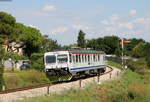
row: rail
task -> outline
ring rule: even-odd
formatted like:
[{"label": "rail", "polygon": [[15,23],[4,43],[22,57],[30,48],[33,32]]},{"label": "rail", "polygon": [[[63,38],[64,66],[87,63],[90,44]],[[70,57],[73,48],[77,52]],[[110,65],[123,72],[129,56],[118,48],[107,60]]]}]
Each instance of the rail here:
[{"label": "rail", "polygon": [[[2,91],[0,91],[0,94],[4,94],[16,92],[21,91],[33,89],[45,87],[49,87],[54,85],[59,84],[67,83],[79,80],[84,79],[90,78],[91,77],[95,77],[97,75],[92,76],[88,77],[90,76],[82,78],[74,80],[68,81],[58,82],[48,83],[39,85],[26,87],[22,88],[10,89]],[[110,77],[111,77],[111,73],[113,70],[113,68],[109,66],[106,67],[111,69],[110,70],[104,73],[100,74],[100,76],[106,74],[110,73]]]}]

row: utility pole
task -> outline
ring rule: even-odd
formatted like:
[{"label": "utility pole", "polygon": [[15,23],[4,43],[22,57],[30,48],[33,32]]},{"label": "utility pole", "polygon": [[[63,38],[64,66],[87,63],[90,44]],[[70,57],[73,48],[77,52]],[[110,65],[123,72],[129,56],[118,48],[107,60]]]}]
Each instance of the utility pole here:
[{"label": "utility pole", "polygon": [[121,41],[122,53],[122,69],[124,69],[124,52],[123,54],[124,50],[124,42],[123,37]]},{"label": "utility pole", "polygon": [[126,68],[126,66],[124,64],[124,44],[132,42],[129,40],[124,40],[123,37],[121,41],[122,53],[122,69]]}]

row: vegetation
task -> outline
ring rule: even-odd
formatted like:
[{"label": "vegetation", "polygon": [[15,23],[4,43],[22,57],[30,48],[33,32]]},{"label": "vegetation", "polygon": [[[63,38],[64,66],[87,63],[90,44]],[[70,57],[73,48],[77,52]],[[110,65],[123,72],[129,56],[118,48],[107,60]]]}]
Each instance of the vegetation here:
[{"label": "vegetation", "polygon": [[[25,44],[24,53],[25,51],[24,56],[19,56],[18,54],[11,52],[6,52],[2,55],[0,57],[4,59],[2,60],[5,60],[9,58],[11,56],[14,61],[16,61],[26,59],[33,59],[34,54],[36,53],[40,53],[42,54],[46,52],[46,51],[50,51],[60,47],[60,45],[58,45],[57,41],[51,40],[53,39],[48,38],[48,36],[43,36],[39,30],[35,28],[27,26],[23,24],[16,22],[16,20],[13,16],[9,14],[4,12],[0,12],[0,48],[1,50],[2,48],[1,44],[2,45],[3,45],[5,41],[12,42],[23,42],[24,46]],[[43,69],[43,60],[37,58],[36,60],[34,56],[34,61],[36,61],[36,62],[32,63],[34,68],[34,66],[38,69]],[[37,65],[37,61],[41,60],[42,62]]]},{"label": "vegetation", "polygon": [[[99,85],[95,84],[91,84],[84,89],[83,90],[77,89],[71,89],[68,91],[64,92],[61,95],[55,94],[50,95],[41,97],[37,97],[29,99],[26,99],[19,102],[49,102],[50,99],[51,101],[52,102],[149,102],[150,98],[150,70],[146,63],[146,60],[142,58],[135,61],[131,61],[133,60],[128,61],[128,67],[129,69],[124,72],[118,80],[116,80],[105,82]],[[121,65],[114,62],[109,61],[108,64],[116,67],[120,67]]]},{"label": "vegetation", "polygon": [[150,76],[143,76],[135,72],[130,71],[132,70],[127,70],[124,74],[121,79],[107,82],[105,82],[100,85],[91,85],[87,87],[87,88],[83,90],[77,89],[72,89],[60,95],[55,94],[47,96],[33,98],[31,99],[26,99],[20,102],[49,102],[49,100],[52,102],[149,102],[150,92],[149,84],[146,83],[149,83]]},{"label": "vegetation", "polygon": [[119,51],[120,50],[119,46],[120,40],[121,39],[116,36],[105,36],[104,38],[100,38],[88,40],[87,44],[87,48],[88,47],[92,48],[96,50],[101,50],[108,54],[115,54],[116,51],[117,53],[117,49]]},{"label": "vegetation", "polygon": [[5,72],[4,75],[5,84],[6,90],[9,89],[20,88],[25,87],[38,85],[48,83],[50,83],[50,80],[46,77],[44,72],[42,72],[35,70],[24,70],[26,71],[21,71],[9,72]]},{"label": "vegetation", "polygon": [[41,72],[44,68],[44,55],[41,53],[34,53],[32,54],[30,60],[31,58],[31,64],[32,68],[39,70],[41,70]]},{"label": "vegetation", "polygon": [[2,55],[4,52],[4,50],[0,48],[0,89],[1,91],[4,83],[3,74],[3,72],[4,68],[3,70],[2,60],[2,56],[4,55]]},{"label": "vegetation", "polygon": [[85,48],[86,47],[85,34],[81,29],[79,32],[77,43],[78,45],[78,47]]},{"label": "vegetation", "polygon": [[113,61],[108,61],[107,64],[111,66],[113,66],[117,68],[120,68],[121,70],[122,66],[122,65]]},{"label": "vegetation", "polygon": [[[43,36],[39,30],[35,28],[27,26],[23,24],[16,22],[16,19],[11,15],[4,12],[0,12],[0,64],[0,90],[2,89],[2,85],[5,83],[7,90],[9,87],[12,88],[9,82],[13,83],[13,88],[22,87],[30,85],[39,84],[44,82],[48,82],[47,78],[45,78],[44,74],[42,74],[44,67],[43,56],[44,52],[51,51],[53,50],[61,47],[62,46],[57,43],[57,41],[51,39],[47,36]],[[144,39],[137,39],[135,38],[131,39],[124,39],[126,40],[130,40],[131,42],[127,44],[125,44],[124,53],[125,55],[135,57],[140,59],[137,62],[130,60],[128,64],[128,67],[133,71],[137,73],[143,75],[138,75],[143,77],[145,77],[145,73],[149,72],[150,62],[150,43],[143,40]],[[80,29],[78,37],[77,44],[73,44],[69,46],[64,46],[64,48],[67,48],[79,46],[79,47],[83,48],[87,47],[92,48],[96,50],[101,50],[105,52],[107,54],[114,54],[118,56],[121,56],[120,40],[120,38],[116,36],[109,36],[101,37],[94,39],[88,39],[86,43],[85,36],[86,34],[81,30]],[[31,60],[31,65],[33,69],[37,69],[41,71],[42,72],[35,71],[28,71],[18,72],[17,74],[13,73],[9,74],[13,76],[8,76],[7,77],[8,73],[5,73],[5,79],[3,76],[3,70],[2,59],[8,59],[10,56],[16,61],[23,59],[27,59]],[[23,42],[26,47],[24,48],[25,52],[24,56],[20,56],[14,53],[10,52],[4,52],[2,46],[7,39],[10,42]],[[39,78],[40,81],[32,82],[30,79],[39,80],[37,79],[36,79],[38,74],[41,75],[44,80]],[[109,65],[113,65],[117,67],[120,67],[120,65],[116,63],[112,62],[108,62]],[[30,76],[28,80],[29,80],[26,85],[23,81],[26,83],[27,79],[22,77],[24,76]],[[146,77],[149,81],[149,76],[146,76]],[[30,75],[25,75],[23,74],[28,73]],[[33,74],[36,76],[31,76]],[[19,83],[23,83],[24,84],[19,84]],[[142,81],[145,79],[141,79]]]}]

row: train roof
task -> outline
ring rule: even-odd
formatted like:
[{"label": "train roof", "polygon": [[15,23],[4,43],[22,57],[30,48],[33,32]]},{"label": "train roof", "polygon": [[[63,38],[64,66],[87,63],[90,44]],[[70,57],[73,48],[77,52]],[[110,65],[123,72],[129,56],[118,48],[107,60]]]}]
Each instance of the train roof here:
[{"label": "train roof", "polygon": [[64,49],[65,50],[60,49],[62,50],[58,50],[50,51],[51,52],[59,52],[66,51],[73,54],[85,54],[83,53],[88,54],[106,54],[102,51],[95,50],[89,49],[66,49],[68,50]]},{"label": "train roof", "polygon": [[68,50],[70,54],[71,53],[82,53],[80,54],[85,53],[90,53],[88,54],[92,53],[101,54],[106,54],[102,51],[98,51],[94,50],[82,49],[84,50]]}]

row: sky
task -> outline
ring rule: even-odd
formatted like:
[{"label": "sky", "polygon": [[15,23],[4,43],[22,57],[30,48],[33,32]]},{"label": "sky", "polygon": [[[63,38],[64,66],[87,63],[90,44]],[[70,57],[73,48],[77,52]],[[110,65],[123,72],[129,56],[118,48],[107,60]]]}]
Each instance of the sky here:
[{"label": "sky", "polygon": [[34,27],[40,30],[43,35],[48,35],[50,39],[51,38],[58,41],[58,43],[62,45],[66,45],[76,43],[79,30],[81,30],[86,33],[85,39],[89,39],[107,36],[114,35],[118,36],[122,38],[142,38],[150,42],[150,8],[149,3],[150,5],[150,0],[9,0],[11,1],[0,0],[0,11],[3,11],[8,13],[12,15],[16,18],[16,21],[24,24],[28,26]]}]

